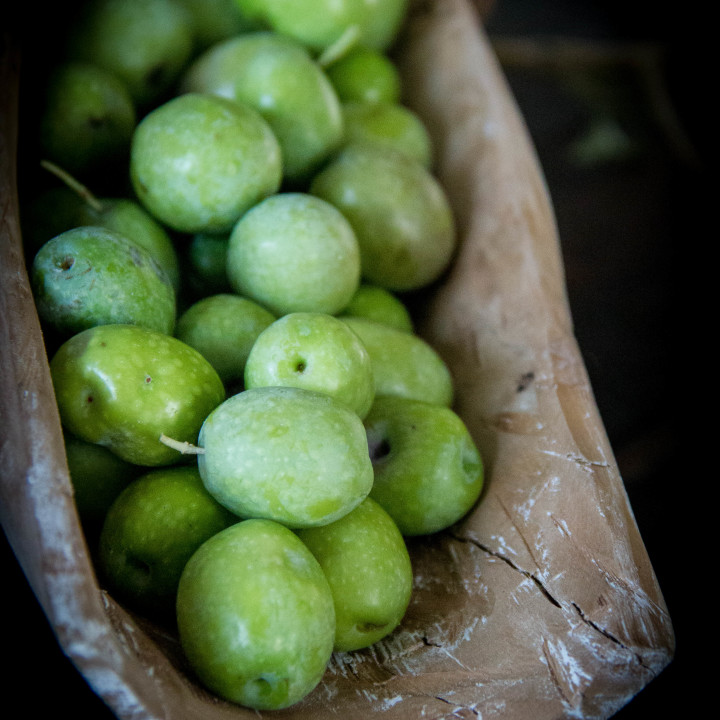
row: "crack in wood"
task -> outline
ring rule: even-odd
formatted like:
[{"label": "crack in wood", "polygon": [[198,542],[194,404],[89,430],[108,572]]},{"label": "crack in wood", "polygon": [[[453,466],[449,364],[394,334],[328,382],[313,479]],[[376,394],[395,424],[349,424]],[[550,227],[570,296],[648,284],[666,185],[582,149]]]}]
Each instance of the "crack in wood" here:
[{"label": "crack in wood", "polygon": [[543,596],[554,606],[561,609],[562,605],[549,591],[543,584],[541,580],[534,574],[517,566],[511,559],[501,553],[491,549],[477,540],[469,537],[465,538],[452,533],[450,533],[450,537],[458,542],[469,543],[474,545],[487,554],[500,560],[508,565],[514,570],[532,581],[540,591]]},{"label": "crack in wood", "polygon": [[499,495],[495,494],[495,499],[513,527],[517,532],[525,547],[528,553],[537,567],[540,566],[535,555],[535,551],[527,540],[522,530],[515,521],[514,517],[503,502]]},{"label": "crack in wood", "polygon": [[576,602],[570,603],[582,621],[594,630],[622,649],[626,651],[631,652],[638,664],[643,668],[652,671],[652,668],[646,664],[641,655],[637,652],[632,650],[624,643],[607,630],[601,627],[596,623],[588,618]]}]

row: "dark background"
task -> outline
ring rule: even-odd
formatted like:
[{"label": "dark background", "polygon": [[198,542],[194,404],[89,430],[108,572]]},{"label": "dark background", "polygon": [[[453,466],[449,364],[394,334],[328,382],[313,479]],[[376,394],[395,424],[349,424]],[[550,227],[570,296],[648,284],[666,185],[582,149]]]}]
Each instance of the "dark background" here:
[{"label": "dark background", "polygon": [[[690,467],[688,457],[703,424],[691,398],[703,392],[704,378],[693,365],[694,325],[704,307],[697,304],[698,269],[709,263],[707,233],[710,203],[705,160],[706,96],[703,78],[708,69],[709,45],[703,39],[705,23],[693,2],[660,11],[656,3],[553,0],[504,0],[494,3],[485,25],[535,144],[556,213],[576,334],[635,515],[674,623],[678,647],[674,661],[616,716],[619,720],[668,717],[680,696],[687,700],[697,682],[695,579],[678,537],[689,528],[703,477]],[[4,595],[6,630],[5,656],[11,659],[3,684],[14,696],[32,680],[23,713],[37,718],[65,709],[78,718],[109,719],[113,717],[63,655],[4,538],[0,550],[7,583]]]}]

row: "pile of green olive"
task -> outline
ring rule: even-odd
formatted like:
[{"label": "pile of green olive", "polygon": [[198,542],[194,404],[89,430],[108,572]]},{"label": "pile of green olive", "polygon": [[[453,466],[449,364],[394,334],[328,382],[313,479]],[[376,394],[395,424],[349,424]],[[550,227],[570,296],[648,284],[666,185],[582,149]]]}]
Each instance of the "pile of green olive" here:
[{"label": "pile of green olive", "polygon": [[405,538],[439,532],[463,517],[477,503],[483,484],[483,464],[473,440],[453,408],[452,374],[439,354],[416,333],[406,297],[438,281],[452,260],[456,242],[452,210],[433,172],[433,146],[422,120],[401,102],[402,81],[388,53],[406,17],[407,0],[296,0],[89,0],[67,26],[63,54],[36,91],[43,110],[34,141],[39,181],[23,194],[23,233],[35,301],[45,332],[76,502],[104,587],[133,609],[175,629],[196,679],[221,698],[256,709],[279,709],[300,701],[320,683],[332,652],[364,649],[397,629],[411,601],[413,573]]}]

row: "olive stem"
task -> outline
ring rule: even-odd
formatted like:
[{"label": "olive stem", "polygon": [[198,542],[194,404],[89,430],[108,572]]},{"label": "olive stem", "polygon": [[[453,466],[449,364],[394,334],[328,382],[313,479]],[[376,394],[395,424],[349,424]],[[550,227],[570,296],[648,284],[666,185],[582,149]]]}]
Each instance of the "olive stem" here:
[{"label": "olive stem", "polygon": [[317,60],[318,64],[323,68],[326,68],[344,56],[355,45],[359,38],[360,34],[360,28],[356,25],[351,25],[340,36],[337,40],[324,50]]},{"label": "olive stem", "polygon": [[41,166],[53,174],[61,180],[74,191],[97,212],[103,211],[103,205],[92,193],[87,187],[74,178],[74,177],[54,163],[46,160],[41,160]]},{"label": "olive stem", "polygon": [[182,442],[169,437],[164,434],[160,434],[160,442],[169,447],[176,450],[182,454],[187,455],[197,455],[205,453],[205,449],[194,445],[186,441]]}]

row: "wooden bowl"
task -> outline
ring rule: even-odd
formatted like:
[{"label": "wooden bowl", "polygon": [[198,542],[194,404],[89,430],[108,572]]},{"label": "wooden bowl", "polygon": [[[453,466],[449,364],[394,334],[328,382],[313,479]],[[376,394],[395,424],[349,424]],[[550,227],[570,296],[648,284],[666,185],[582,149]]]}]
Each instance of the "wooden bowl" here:
[{"label": "wooden bowl", "polygon": [[[438,349],[454,375],[457,392],[456,408],[478,443],[487,465],[487,486],[476,509],[449,531],[410,543],[416,581],[413,599],[403,624],[391,636],[362,652],[335,654],[319,687],[297,706],[269,715],[285,718],[366,718],[376,710],[388,718],[498,717],[513,719],[605,718],[611,716],[671,662],[674,650],[673,627],[630,507],[573,334],[553,210],[529,136],[486,37],[477,8],[465,0],[431,0],[415,3],[397,52],[408,102],[427,122],[437,149],[436,173],[449,194],[457,218],[459,246],[453,267],[423,302],[418,331]],[[2,194],[0,328],[0,414],[1,520],[7,537],[65,653],[118,718],[171,718],[175,720],[230,720],[257,717],[258,713],[217,700],[196,684],[184,663],[176,638],[122,608],[98,585],[77,517],[42,336],[25,270],[17,208],[16,162],[18,50],[10,36],[3,39],[2,86],[8,102],[1,127]]]}]

